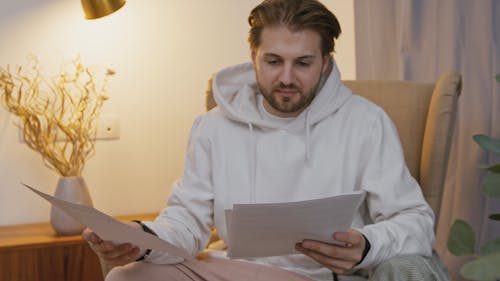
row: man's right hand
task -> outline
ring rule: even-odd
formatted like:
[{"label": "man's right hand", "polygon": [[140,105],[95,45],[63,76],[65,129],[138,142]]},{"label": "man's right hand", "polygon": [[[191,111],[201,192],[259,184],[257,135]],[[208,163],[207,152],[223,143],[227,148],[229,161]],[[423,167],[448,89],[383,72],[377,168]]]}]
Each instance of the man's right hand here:
[{"label": "man's right hand", "polygon": [[[109,241],[104,241],[95,233],[90,229],[86,228],[82,234],[82,238],[89,243],[92,249],[99,257],[106,264],[113,267],[116,266],[121,266],[136,261],[143,253],[138,247],[128,243],[117,245]],[[142,227],[138,224],[130,221],[129,225],[133,227]]]}]

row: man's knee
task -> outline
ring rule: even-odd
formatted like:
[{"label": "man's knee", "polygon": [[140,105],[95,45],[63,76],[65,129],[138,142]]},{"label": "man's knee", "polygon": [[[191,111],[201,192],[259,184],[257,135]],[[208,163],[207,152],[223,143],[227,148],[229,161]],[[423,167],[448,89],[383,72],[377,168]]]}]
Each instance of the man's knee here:
[{"label": "man's knee", "polygon": [[145,280],[152,281],[158,281],[175,280],[179,281],[184,280],[193,280],[191,279],[186,279],[186,275],[175,265],[162,265],[154,264],[143,262],[134,262],[124,266],[120,267],[116,267],[111,270],[106,277],[105,281],[141,281]]},{"label": "man's knee", "polygon": [[124,266],[118,266],[113,268],[107,275],[105,281],[134,281],[145,280],[143,274],[143,270],[140,268],[144,265],[141,263],[134,263]]},{"label": "man's knee", "polygon": [[114,267],[106,276],[105,281],[116,281],[121,280],[119,281],[132,280],[130,279],[126,279],[129,278],[129,274],[125,273],[129,270],[122,268],[124,267]]},{"label": "man's knee", "polygon": [[370,280],[375,281],[381,280],[394,281],[399,280],[397,281],[428,280],[444,281],[449,280],[448,272],[437,257],[426,257],[414,255],[415,256],[404,256],[392,258],[382,263],[376,268],[371,276]]}]

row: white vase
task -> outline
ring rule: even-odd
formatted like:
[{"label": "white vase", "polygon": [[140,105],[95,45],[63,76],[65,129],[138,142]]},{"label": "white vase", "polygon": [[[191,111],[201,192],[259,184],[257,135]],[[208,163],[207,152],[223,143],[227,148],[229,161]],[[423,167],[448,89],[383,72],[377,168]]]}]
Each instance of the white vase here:
[{"label": "white vase", "polygon": [[[86,183],[82,177],[62,177],[58,181],[54,197],[73,203],[89,206],[93,206],[92,202]],[[51,215],[50,222],[57,235],[76,235],[81,234],[85,226],[81,224],[56,207],[52,206],[51,209]]]}]

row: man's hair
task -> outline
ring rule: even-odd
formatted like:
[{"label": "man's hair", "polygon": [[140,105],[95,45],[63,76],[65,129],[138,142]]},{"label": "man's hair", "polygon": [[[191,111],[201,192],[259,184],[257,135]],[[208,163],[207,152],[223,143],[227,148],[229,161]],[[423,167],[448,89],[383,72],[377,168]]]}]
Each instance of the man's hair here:
[{"label": "man's hair", "polygon": [[292,31],[304,30],[306,29],[318,32],[321,37],[321,46],[323,55],[331,54],[334,50],[334,39],[337,39],[341,32],[340,24],[334,14],[327,9],[323,4],[316,0],[265,0],[253,9],[248,18],[248,22],[250,26],[249,36],[248,40],[252,51],[255,51],[260,45],[261,35],[263,28],[267,26],[284,25]]}]

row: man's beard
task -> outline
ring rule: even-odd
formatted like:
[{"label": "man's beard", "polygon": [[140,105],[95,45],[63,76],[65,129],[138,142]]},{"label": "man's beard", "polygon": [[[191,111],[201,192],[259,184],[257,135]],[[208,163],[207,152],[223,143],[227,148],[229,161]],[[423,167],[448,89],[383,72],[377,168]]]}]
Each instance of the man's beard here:
[{"label": "man's beard", "polygon": [[[262,95],[272,108],[279,112],[284,113],[292,113],[301,111],[310,105],[315,96],[319,86],[319,82],[311,88],[310,92],[304,93],[303,89],[298,87],[293,84],[287,85],[281,84],[272,88],[271,91],[267,91],[257,80],[257,84]],[[275,91],[280,89],[287,90],[292,90],[297,92],[300,98],[297,102],[292,102],[292,98],[288,97],[282,97],[281,101],[275,96]]]}]

